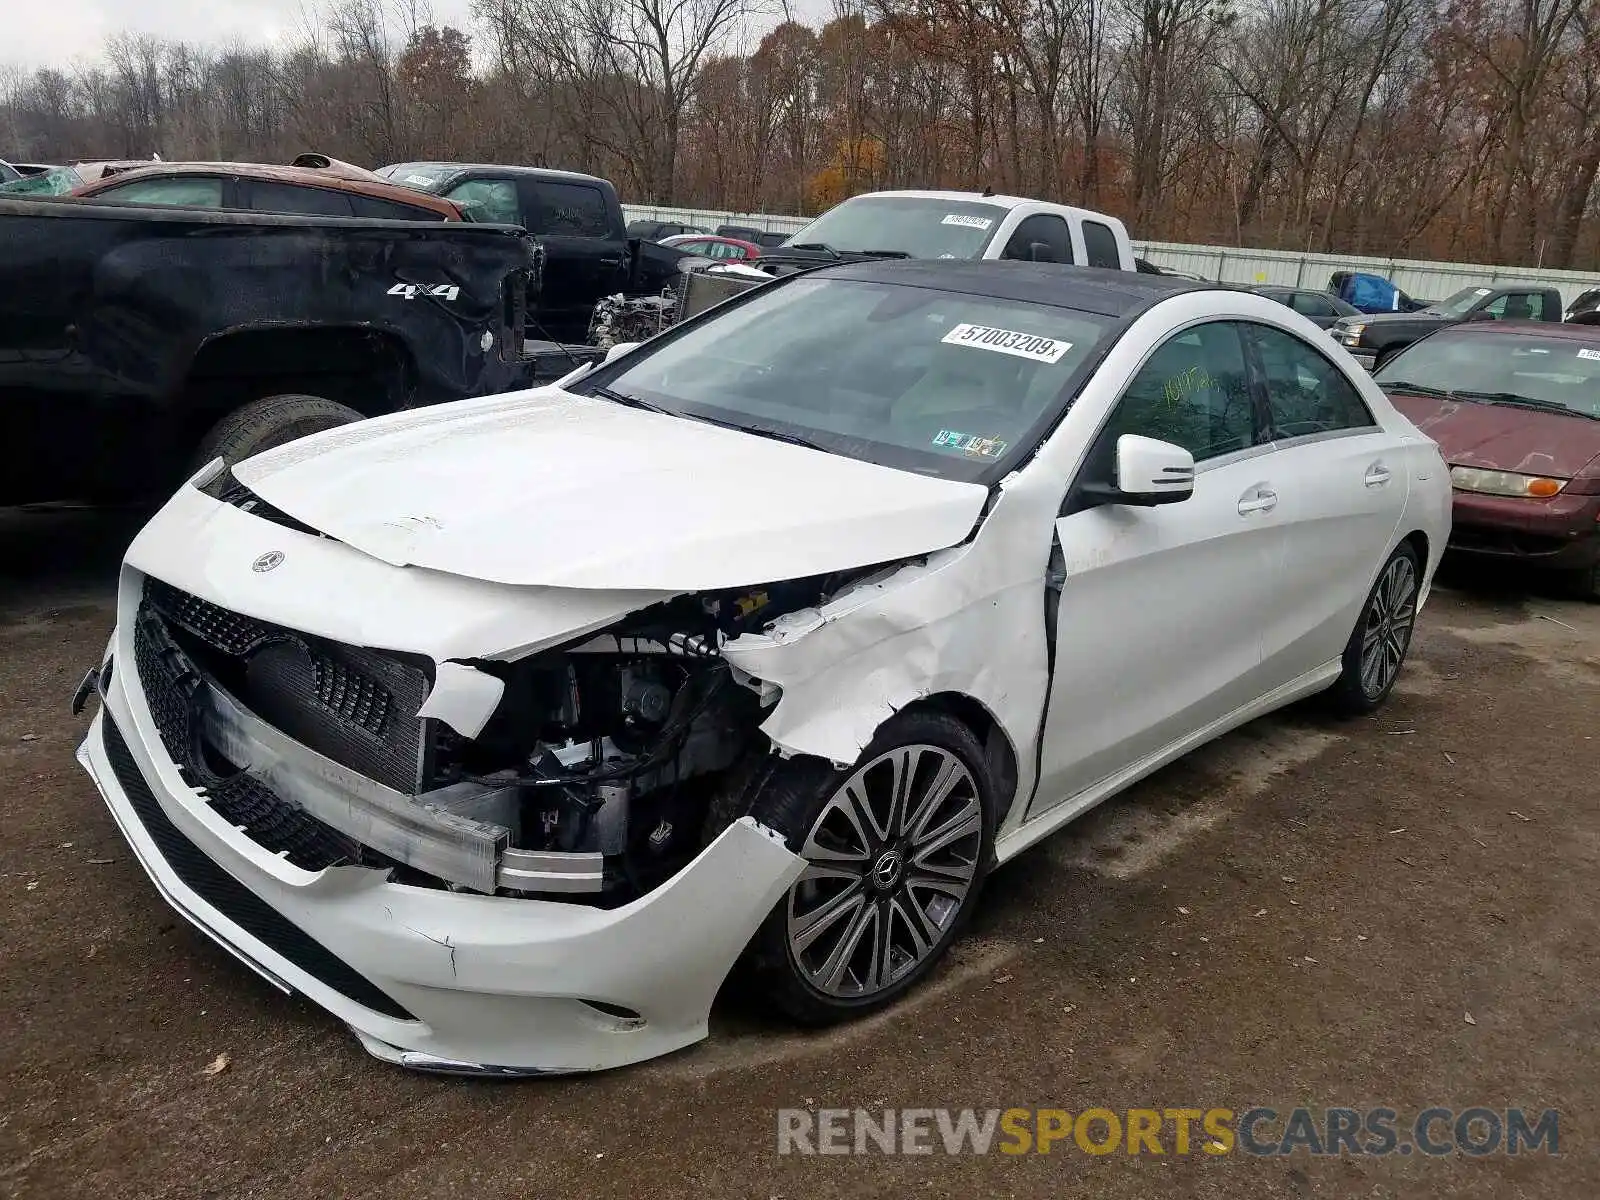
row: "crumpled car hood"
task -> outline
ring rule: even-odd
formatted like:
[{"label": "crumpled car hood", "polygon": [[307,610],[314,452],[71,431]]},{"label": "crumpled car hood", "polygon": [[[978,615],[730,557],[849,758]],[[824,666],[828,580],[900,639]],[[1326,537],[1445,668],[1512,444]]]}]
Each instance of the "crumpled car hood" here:
[{"label": "crumpled car hood", "polygon": [[597,589],[704,590],[828,573],[922,554],[958,543],[969,535],[987,499],[987,488],[888,468],[699,422],[546,388],[396,414],[314,435],[247,460],[233,469],[238,481],[290,516],[382,561],[508,584]]}]

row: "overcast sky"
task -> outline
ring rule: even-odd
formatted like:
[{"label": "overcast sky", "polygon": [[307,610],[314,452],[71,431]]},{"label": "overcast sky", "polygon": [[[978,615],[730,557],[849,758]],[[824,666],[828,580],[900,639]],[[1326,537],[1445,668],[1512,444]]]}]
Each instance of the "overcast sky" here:
[{"label": "overcast sky", "polygon": [[[97,58],[108,36],[126,31],[214,46],[236,40],[255,45],[293,39],[303,27],[304,0],[10,0],[0,39],[0,63],[25,67],[52,66],[67,68],[75,61]],[[469,27],[470,0],[430,0],[435,22]]]},{"label": "overcast sky", "polygon": [[[98,59],[108,37],[122,32],[145,33],[168,39],[215,47],[238,41],[254,46],[294,40],[306,26],[306,14],[323,6],[316,0],[6,0],[9,10],[0,21],[0,66],[69,68],[76,62]],[[470,0],[426,0],[435,24],[449,24],[471,31]],[[800,20],[819,23],[832,13],[832,0],[789,0],[787,6]],[[784,4],[770,0],[771,15],[757,23],[759,33],[776,23]]]}]

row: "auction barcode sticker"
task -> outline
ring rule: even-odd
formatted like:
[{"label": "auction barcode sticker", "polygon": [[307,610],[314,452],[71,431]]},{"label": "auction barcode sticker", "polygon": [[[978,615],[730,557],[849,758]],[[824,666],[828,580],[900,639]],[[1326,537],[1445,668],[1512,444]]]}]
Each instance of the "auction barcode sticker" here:
[{"label": "auction barcode sticker", "polygon": [[955,326],[940,340],[944,343],[989,350],[1047,363],[1057,363],[1072,347],[1072,343],[1051,338],[993,327],[963,323]]},{"label": "auction barcode sticker", "polygon": [[993,219],[962,214],[947,214],[943,218],[941,223],[945,225],[968,227],[980,230],[988,230],[993,223]]},{"label": "auction barcode sticker", "polygon": [[1586,348],[1582,348],[1577,351],[1577,356],[1582,359],[1589,360],[1600,360],[1600,350]]}]

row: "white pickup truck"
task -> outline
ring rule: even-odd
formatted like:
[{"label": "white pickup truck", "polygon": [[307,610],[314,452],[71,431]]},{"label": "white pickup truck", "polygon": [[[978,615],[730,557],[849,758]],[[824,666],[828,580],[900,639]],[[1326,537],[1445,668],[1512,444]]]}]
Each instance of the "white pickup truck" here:
[{"label": "white pickup truck", "polygon": [[854,255],[987,260],[1008,259],[1072,264],[1136,271],[1134,251],[1124,224],[1114,217],[1090,210],[1019,197],[952,191],[884,191],[854,196],[822,214],[768,254],[782,256],[792,251],[849,257]]},{"label": "white pickup truck", "polygon": [[680,321],[779,276],[831,263],[883,258],[1010,260],[1071,264],[1130,271],[1163,272],[1136,259],[1126,228],[1119,219],[1095,211],[1036,200],[985,193],[944,191],[885,191],[857,195],[822,213],[781,245],[763,250],[760,258],[745,262],[709,262],[688,268],[678,285],[659,296],[602,298],[590,330],[590,343],[607,350],[641,341]]}]

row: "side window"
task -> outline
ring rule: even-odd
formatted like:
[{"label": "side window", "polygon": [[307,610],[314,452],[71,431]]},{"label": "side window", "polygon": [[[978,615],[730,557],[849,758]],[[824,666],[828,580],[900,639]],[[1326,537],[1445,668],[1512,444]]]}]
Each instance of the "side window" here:
[{"label": "side window", "polygon": [[1294,292],[1292,296],[1290,307],[1295,311],[1314,318],[1334,316],[1334,309],[1328,299],[1313,292]]},{"label": "side window", "polygon": [[350,194],[348,198],[356,216],[365,218],[418,221],[444,221],[444,214],[429,208],[404,204],[399,202],[354,194]]},{"label": "side window", "polygon": [[222,204],[223,180],[217,177],[169,177],[134,181],[96,193],[96,197],[123,203],[162,206],[182,206],[212,208],[220,208]]},{"label": "side window", "polygon": [[1122,434],[1139,434],[1187,448],[1198,462],[1243,449],[1267,440],[1255,428],[1255,410],[1238,326],[1231,322],[1213,322],[1192,327],[1172,336],[1154,352],[1127,387],[1101,438],[1109,449]]},{"label": "side window", "polygon": [[1267,388],[1271,439],[1277,440],[1341,430],[1376,426],[1376,422],[1356,388],[1328,358],[1293,334],[1262,325],[1251,325],[1249,334],[1259,354]]},{"label": "side window", "polygon": [[1546,314],[1544,305],[1545,297],[1542,292],[1526,292],[1524,293],[1510,293],[1506,299],[1505,317],[1509,319],[1532,320],[1541,320],[1552,318],[1554,314]]},{"label": "side window", "polygon": [[1066,223],[1061,217],[1050,214],[1035,214],[1025,218],[1011,236],[1002,254],[1002,258],[1026,261],[1040,261],[1071,264],[1073,260],[1069,230]]},{"label": "side window", "polygon": [[247,181],[249,209],[265,212],[336,217],[352,216],[350,201],[344,193],[324,188],[300,186],[257,180]]},{"label": "side window", "polygon": [[1085,220],[1082,225],[1086,254],[1089,266],[1117,269],[1121,266],[1120,256],[1116,236],[1110,228],[1102,222]]},{"label": "side window", "polygon": [[[599,189],[585,184],[575,184],[537,179],[532,181],[528,190],[530,205],[528,228],[536,233],[583,238],[605,238],[610,232],[609,216],[604,196]],[[682,227],[669,231],[673,233],[694,233],[703,231]]]},{"label": "side window", "polygon": [[491,223],[524,224],[514,181],[506,179],[472,179],[458,184],[446,194],[446,198],[453,200],[469,213],[474,221]]}]

